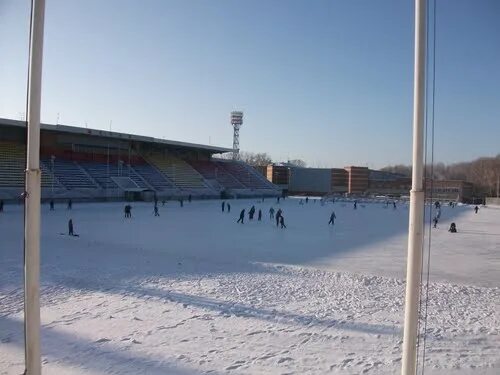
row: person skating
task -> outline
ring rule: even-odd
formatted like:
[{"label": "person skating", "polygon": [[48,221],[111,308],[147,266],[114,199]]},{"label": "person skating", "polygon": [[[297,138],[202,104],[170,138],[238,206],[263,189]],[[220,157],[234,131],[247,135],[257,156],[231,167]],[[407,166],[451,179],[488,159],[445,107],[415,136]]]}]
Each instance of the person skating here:
[{"label": "person skating", "polygon": [[231,210],[231,206],[230,203],[227,203],[227,211],[229,214]]},{"label": "person skating", "polygon": [[280,202],[280,198],[278,195],[277,200],[277,204],[281,203]]},{"label": "person skating", "polygon": [[433,228],[437,228],[438,220],[439,220],[437,216],[433,218]]},{"label": "person skating", "polygon": [[249,219],[252,220],[253,220],[254,215],[256,210],[255,207],[256,206],[252,206],[250,210],[249,211]]},{"label": "person skating", "polygon": [[237,222],[238,223],[242,222],[240,223],[243,224],[244,224],[245,209],[242,209],[242,212],[241,210],[239,218]]},{"label": "person skating", "polygon": [[67,209],[70,210],[72,209],[72,201],[70,198],[67,205]]},{"label": "person skating", "polygon": [[182,197],[179,201],[180,203],[180,207],[183,207],[183,201]]},{"label": "person skating", "polygon": [[453,221],[453,224],[452,222],[448,231],[452,233],[457,233],[456,225]]},{"label": "person skating", "polygon": [[52,200],[51,199],[49,204],[50,208],[50,211],[54,211],[54,201]]},{"label": "person skating", "polygon": [[357,207],[357,201],[354,201],[353,209],[355,209],[356,211]]},{"label": "person skating", "polygon": [[158,208],[159,207],[155,205],[154,208],[154,214],[155,218],[156,216],[160,216]]},{"label": "person skating", "polygon": [[273,207],[272,206],[269,210],[270,219],[273,219],[274,217],[274,215],[275,211]]},{"label": "person skating", "polygon": [[73,236],[74,236],[73,225],[72,219],[69,219],[68,224],[68,235]]},{"label": "person skating", "polygon": [[4,206],[4,201],[2,200],[0,200],[0,212],[3,212]]},{"label": "person skating", "polygon": [[125,205],[124,211],[125,215],[125,218],[131,218],[131,208],[132,208],[129,204]]},{"label": "person skating", "polygon": [[280,222],[280,218],[282,215],[282,210],[280,209],[279,208],[275,216],[276,222],[276,224],[277,228]]},{"label": "person skating", "polygon": [[476,215],[478,213],[479,207],[476,205],[474,209]]},{"label": "person skating", "polygon": [[191,203],[192,201],[192,196],[190,193],[188,197],[188,202]]},{"label": "person skating", "polygon": [[309,200],[309,199],[307,196],[305,199],[305,203],[307,204]]},{"label": "person skating", "polygon": [[286,226],[284,222],[284,218],[283,215],[280,215],[280,221],[281,229],[286,228]]},{"label": "person skating", "polygon": [[222,212],[226,211],[225,210],[225,202],[224,200],[221,204]]},{"label": "person skating", "polygon": [[258,221],[261,221],[262,217],[262,213],[261,209],[259,209],[258,214]]},{"label": "person skating", "polygon": [[328,225],[332,224],[333,226],[336,218],[335,212],[332,211],[332,213],[330,217],[330,219],[328,223]]},{"label": "person skating", "polygon": [[393,209],[396,209],[396,203],[397,202],[393,201]]}]

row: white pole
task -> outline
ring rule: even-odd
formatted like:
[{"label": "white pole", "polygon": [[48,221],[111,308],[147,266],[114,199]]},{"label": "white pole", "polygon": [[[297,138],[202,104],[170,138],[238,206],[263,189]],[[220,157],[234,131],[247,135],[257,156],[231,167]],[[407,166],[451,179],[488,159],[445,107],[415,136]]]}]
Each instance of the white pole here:
[{"label": "white pole", "polygon": [[27,130],[27,154],[25,208],[25,335],[25,363],[27,375],[41,375],[40,344],[40,300],[39,289],[40,267],[40,211],[41,189],[41,176],[39,163],[40,141],[40,118],[43,45],[44,22],[45,0],[33,0],[32,5],[31,32],[29,66]]},{"label": "white pole", "polygon": [[402,375],[415,375],[416,371],[418,312],[420,288],[420,277],[422,266],[422,253],[424,218],[423,161],[424,131],[425,69],[426,29],[426,0],[415,0],[415,45],[414,68],[414,102],[413,125],[413,155],[412,188],[410,195],[409,229],[405,310],[402,368]]},{"label": "white pole", "polygon": [[498,176],[497,174],[496,190],[496,196],[498,199],[499,195],[500,191],[499,192],[500,188],[500,173]]}]

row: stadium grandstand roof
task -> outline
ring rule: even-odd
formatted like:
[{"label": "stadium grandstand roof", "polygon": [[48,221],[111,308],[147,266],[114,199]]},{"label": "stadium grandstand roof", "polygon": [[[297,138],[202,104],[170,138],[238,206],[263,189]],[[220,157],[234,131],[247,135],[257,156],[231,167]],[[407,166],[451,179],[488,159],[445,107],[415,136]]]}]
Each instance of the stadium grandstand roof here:
[{"label": "stadium grandstand roof", "polygon": [[[233,152],[232,148],[219,147],[215,146],[169,140],[146,136],[137,135],[125,133],[79,127],[57,124],[59,125],[47,124],[41,123],[41,131],[51,131],[68,134],[93,135],[100,137],[109,138],[119,140],[128,140],[147,143],[185,148],[208,151],[214,153],[222,153]],[[0,128],[7,127],[26,128],[26,121],[15,120],[11,119],[0,118]]]}]

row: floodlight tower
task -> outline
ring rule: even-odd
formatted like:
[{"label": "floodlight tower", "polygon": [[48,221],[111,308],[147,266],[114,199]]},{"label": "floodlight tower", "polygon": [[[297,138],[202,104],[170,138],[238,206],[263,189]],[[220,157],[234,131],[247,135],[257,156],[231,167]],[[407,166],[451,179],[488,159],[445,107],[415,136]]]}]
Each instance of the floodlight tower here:
[{"label": "floodlight tower", "polygon": [[233,139],[233,160],[238,160],[239,158],[239,130],[243,123],[243,112],[239,111],[234,111],[232,112],[231,113],[231,126],[232,124],[234,130]]}]

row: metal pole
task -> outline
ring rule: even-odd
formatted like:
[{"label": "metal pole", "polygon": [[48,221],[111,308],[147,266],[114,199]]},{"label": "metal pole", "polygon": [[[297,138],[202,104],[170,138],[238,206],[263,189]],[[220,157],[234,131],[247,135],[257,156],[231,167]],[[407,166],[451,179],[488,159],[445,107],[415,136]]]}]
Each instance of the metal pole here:
[{"label": "metal pole", "polygon": [[420,288],[420,277],[422,266],[422,254],[424,219],[423,158],[425,87],[426,17],[426,0],[415,0],[415,45],[414,68],[414,102],[413,125],[413,155],[412,188],[410,195],[409,229],[405,312],[403,347],[402,364],[402,375],[415,375],[416,369],[418,311]]},{"label": "metal pole", "polygon": [[497,199],[499,197],[500,183],[500,175],[497,175],[496,190],[496,195]]},{"label": "metal pole", "polygon": [[25,363],[27,375],[41,375],[40,340],[40,294],[39,289],[40,267],[40,223],[41,177],[39,160],[40,146],[40,117],[43,44],[44,22],[45,0],[33,0],[32,5],[29,68],[27,128],[27,158],[25,190],[25,231],[24,236],[25,248]]}]

